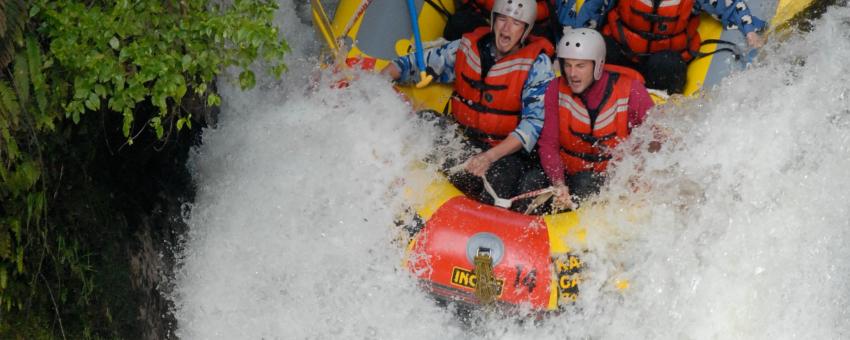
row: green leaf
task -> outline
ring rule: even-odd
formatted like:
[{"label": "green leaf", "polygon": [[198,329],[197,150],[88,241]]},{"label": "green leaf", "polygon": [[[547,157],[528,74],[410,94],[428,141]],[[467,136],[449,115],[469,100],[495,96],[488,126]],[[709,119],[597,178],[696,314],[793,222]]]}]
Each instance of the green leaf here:
[{"label": "green leaf", "polygon": [[120,46],[120,41],[116,38],[118,37],[113,36],[109,41],[109,44],[112,49],[117,50],[118,50]]},{"label": "green leaf", "polygon": [[[99,109],[100,107],[100,100],[98,96],[94,93],[93,92],[89,94],[88,98],[86,98],[85,103],[85,107],[89,109],[90,110],[95,111]],[[75,123],[77,123],[76,120]]]},{"label": "green leaf", "polygon": [[[8,128],[4,126],[5,127],[0,128],[0,135],[2,135],[6,148],[7,160],[15,161],[19,158],[20,154],[17,142],[12,137],[10,133]],[[7,180],[7,172],[5,167],[0,166],[0,176],[3,180]]]},{"label": "green leaf", "polygon": [[183,71],[184,71],[188,70],[192,63],[192,59],[191,55],[187,54],[184,54],[181,59],[181,66]]},{"label": "green leaf", "polygon": [[35,161],[26,161],[19,165],[16,171],[16,175],[22,188],[27,190],[33,187],[40,177],[41,173],[38,165]]},{"label": "green leaf", "polygon": [[19,103],[25,103],[29,101],[30,89],[30,84],[28,60],[23,53],[19,53],[14,60],[13,77],[16,92],[18,95]]},{"label": "green leaf", "polygon": [[10,222],[9,223],[14,236],[15,236],[15,240],[18,244],[22,243],[22,232],[20,220],[16,218],[12,218]]},{"label": "green leaf", "polygon": [[19,125],[20,109],[18,102],[18,98],[4,79],[0,79],[0,111],[5,112],[13,129]]},{"label": "green leaf", "polygon": [[8,232],[4,229],[0,229],[0,259],[11,260],[13,255],[12,244],[12,240]]},{"label": "green leaf", "polygon": [[255,76],[253,72],[249,70],[244,70],[244,71],[240,73],[239,78],[240,85],[243,91],[244,90],[249,89],[254,87],[255,83]]},{"label": "green leaf", "polygon": [[[130,135],[130,129],[131,129],[134,118],[132,112],[129,108],[124,110],[123,115],[123,125],[122,130],[124,137],[129,137]],[[128,142],[132,144],[132,140],[131,138]]]},{"label": "green leaf", "polygon": [[287,70],[287,66],[284,64],[278,64],[272,68],[275,77],[280,78],[283,73]]},{"label": "green leaf", "polygon": [[209,95],[207,98],[207,105],[210,106],[219,106],[221,102],[221,98],[218,95],[214,94],[209,94]]},{"label": "green leaf", "polygon": [[158,139],[161,139],[164,133],[164,130],[161,122],[161,118],[159,117],[155,117],[151,119],[149,124],[154,128]]},{"label": "green leaf", "polygon": [[30,9],[29,13],[29,17],[31,18],[36,16],[40,11],[40,7],[37,5],[33,5]]},{"label": "green leaf", "polygon": [[18,247],[17,252],[16,260],[17,266],[17,271],[20,273],[24,273],[24,259],[23,252],[24,248],[22,247]]},{"label": "green leaf", "polygon": [[106,97],[107,93],[106,87],[101,84],[95,84],[94,89],[95,94],[100,97],[102,98]]},{"label": "green leaf", "polygon": [[26,224],[29,225],[33,222],[37,224],[40,220],[42,216],[44,205],[45,195],[44,197],[44,192],[40,191],[35,192],[30,192],[27,198],[27,217]]},{"label": "green leaf", "polygon": [[35,94],[37,107],[40,113],[45,114],[47,111],[47,87],[45,81],[45,77],[42,70],[43,64],[41,51],[36,38],[28,34],[26,42],[27,56],[30,76]]}]

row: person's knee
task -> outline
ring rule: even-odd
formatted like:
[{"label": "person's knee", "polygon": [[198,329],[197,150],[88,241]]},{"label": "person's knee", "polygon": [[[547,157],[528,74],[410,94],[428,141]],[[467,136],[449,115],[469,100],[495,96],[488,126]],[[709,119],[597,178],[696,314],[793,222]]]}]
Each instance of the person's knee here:
[{"label": "person's knee", "polygon": [[599,193],[601,187],[604,183],[604,178],[602,175],[592,171],[584,171],[568,176],[568,185],[571,195],[577,197],[579,201],[584,200],[593,195]]},{"label": "person's knee", "polygon": [[520,180],[519,185],[519,192],[522,193],[528,192],[544,188],[549,185],[549,181],[542,169],[538,168],[534,168],[524,174]]},{"label": "person's knee", "polygon": [[495,161],[487,172],[487,178],[493,188],[500,197],[504,198],[508,198],[520,193],[519,189],[521,180],[530,167],[528,160],[515,153]]},{"label": "person's knee", "polygon": [[641,69],[646,81],[646,88],[665,90],[671,93],[683,93],[686,82],[687,65],[679,53],[668,51],[650,55],[643,64]]}]

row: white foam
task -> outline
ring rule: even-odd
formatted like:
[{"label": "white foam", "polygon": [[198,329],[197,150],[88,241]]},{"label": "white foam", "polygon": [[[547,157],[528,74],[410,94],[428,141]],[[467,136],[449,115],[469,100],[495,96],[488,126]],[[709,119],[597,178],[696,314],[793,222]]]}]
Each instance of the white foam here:
[{"label": "white foam", "polygon": [[[403,251],[396,241],[393,220],[404,201],[391,183],[406,174],[405,167],[430,149],[435,130],[411,117],[409,107],[392,91],[386,79],[364,74],[346,89],[331,89],[325,73],[315,90],[302,89],[313,79],[315,61],[308,58],[317,49],[310,29],[289,12],[293,4],[283,1],[282,27],[296,53],[283,82],[266,82],[257,90],[243,94],[222,83],[225,105],[217,129],[204,131],[204,144],[191,159],[198,191],[188,222],[191,231],[176,284],[178,335],[186,339],[381,339],[510,338],[561,339],[565,337],[681,339],[737,338],[840,338],[850,334],[848,307],[850,206],[848,202],[850,155],[850,9],[832,8],[813,31],[767,47],[771,52],[759,66],[731,77],[705,97],[659,111],[649,123],[665,127],[670,138],[660,153],[626,153],[611,175],[610,184],[599,199],[617,203],[590,208],[583,218],[589,229],[586,277],[577,306],[538,325],[492,319],[473,330],[463,330],[448,312],[433,305],[399,264]],[[628,279],[631,287],[621,294],[611,287],[614,278]],[[634,146],[650,135],[648,127],[635,130]],[[632,178],[638,178],[643,190],[631,192]]]}]

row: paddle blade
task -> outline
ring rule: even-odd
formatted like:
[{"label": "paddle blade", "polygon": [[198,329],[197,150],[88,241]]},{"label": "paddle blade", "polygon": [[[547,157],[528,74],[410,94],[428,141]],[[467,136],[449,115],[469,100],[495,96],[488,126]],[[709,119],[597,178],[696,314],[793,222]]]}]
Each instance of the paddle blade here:
[{"label": "paddle blade", "polygon": [[420,74],[420,81],[416,84],[416,88],[423,88],[429,85],[432,80],[433,80],[433,76],[429,74],[425,71],[421,71]]}]

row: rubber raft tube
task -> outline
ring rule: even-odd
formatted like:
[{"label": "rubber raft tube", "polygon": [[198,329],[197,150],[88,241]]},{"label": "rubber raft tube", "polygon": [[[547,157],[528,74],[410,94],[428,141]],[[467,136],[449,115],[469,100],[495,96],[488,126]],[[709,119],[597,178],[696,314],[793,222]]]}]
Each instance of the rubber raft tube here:
[{"label": "rubber raft tube", "polygon": [[[585,232],[580,219],[581,211],[542,216],[530,216],[477,202],[465,196],[441,176],[432,174],[435,179],[423,193],[415,193],[424,203],[415,210],[420,223],[415,227],[404,264],[431,294],[439,299],[475,305],[486,303],[513,306],[528,306],[535,310],[554,310],[575,300],[580,291],[582,262],[579,251],[584,243]],[[311,0],[315,28],[329,48],[330,55],[350,66],[366,70],[381,70],[392,58],[412,52],[413,36],[407,4],[403,1],[340,0],[333,12],[326,11],[319,0]],[[750,59],[723,52],[695,60],[689,64],[685,95],[692,95],[704,87],[716,84],[733,70],[743,68]],[[420,30],[423,41],[434,41],[440,38],[447,19],[446,14],[454,11],[453,0],[415,0]],[[747,0],[753,14],[770,20],[771,27],[777,27],[808,6],[813,0]],[[425,88],[403,87],[399,89],[411,100],[415,109],[428,109],[438,112],[448,112],[452,86],[444,84],[433,84]],[[703,14],[699,28],[702,40],[717,39],[733,42],[742,50],[746,48],[740,31],[723,31],[718,21]],[[706,44],[701,47],[701,52],[708,53],[725,46]],[[624,288],[626,284],[620,283],[617,288]]]},{"label": "rubber raft tube", "polygon": [[505,307],[522,305],[538,311],[557,310],[561,304],[573,302],[578,296],[582,263],[576,251],[584,241],[585,233],[580,224],[579,213],[575,211],[543,216],[532,216],[478,202],[465,196],[442,176],[431,174],[436,177],[424,191],[417,193],[424,203],[416,209],[417,217],[423,222],[415,229],[408,248],[405,265],[430,293],[440,300],[476,305],[492,303]]}]

